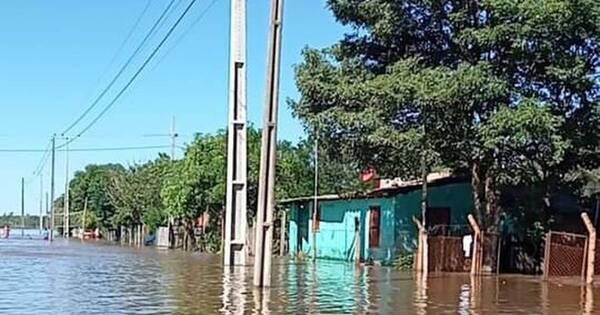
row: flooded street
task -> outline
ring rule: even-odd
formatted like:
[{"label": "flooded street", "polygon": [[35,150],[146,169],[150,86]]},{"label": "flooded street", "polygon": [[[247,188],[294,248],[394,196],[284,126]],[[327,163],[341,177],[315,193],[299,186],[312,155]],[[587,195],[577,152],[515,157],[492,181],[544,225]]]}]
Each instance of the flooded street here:
[{"label": "flooded street", "polygon": [[280,314],[347,314],[379,313],[384,314],[569,314],[594,313],[593,296],[600,296],[599,289],[586,291],[580,287],[541,282],[539,278],[514,276],[488,277],[473,282],[468,275],[431,276],[425,287],[409,273],[402,273],[389,268],[371,267],[356,269],[350,264],[327,262],[293,264],[285,260],[275,260],[273,268],[273,287],[263,293],[254,290],[251,284],[252,268],[240,269],[224,275],[218,256],[161,251],[149,248],[140,249],[89,242],[57,240],[53,244],[40,240],[0,239],[0,314],[216,314],[220,313],[249,314],[263,313]]}]

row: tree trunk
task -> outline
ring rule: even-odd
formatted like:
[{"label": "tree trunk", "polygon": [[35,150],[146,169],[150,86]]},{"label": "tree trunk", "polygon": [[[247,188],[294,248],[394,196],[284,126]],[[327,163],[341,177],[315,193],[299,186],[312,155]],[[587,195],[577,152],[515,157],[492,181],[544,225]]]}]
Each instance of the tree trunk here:
[{"label": "tree trunk", "polygon": [[480,169],[480,161],[475,160],[477,161],[473,161],[472,168],[471,181],[473,198],[474,206],[474,215],[480,225],[483,224],[482,201],[481,187],[482,183],[481,184]]},{"label": "tree trunk", "polygon": [[188,218],[186,218],[183,223],[184,231],[184,240],[183,244],[184,248],[185,251],[189,251],[194,250],[196,246],[196,242],[194,232],[194,227],[193,220]]},{"label": "tree trunk", "polygon": [[488,233],[497,233],[500,219],[499,193],[496,186],[496,181],[494,175],[489,173],[487,175],[486,173],[485,186],[486,212],[486,217],[485,228]]},{"label": "tree trunk", "polygon": [[488,171],[486,174],[485,182],[486,216],[483,239],[482,238],[483,250],[483,269],[486,271],[493,272],[497,269],[499,228],[500,220],[499,192],[497,188],[495,176],[492,172]]}]

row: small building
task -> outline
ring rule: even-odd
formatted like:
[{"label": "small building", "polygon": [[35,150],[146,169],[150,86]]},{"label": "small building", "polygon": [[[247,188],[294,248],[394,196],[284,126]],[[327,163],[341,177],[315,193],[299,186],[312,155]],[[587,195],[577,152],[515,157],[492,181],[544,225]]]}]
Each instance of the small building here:
[{"label": "small building", "polygon": [[[314,224],[316,234],[316,258],[352,261],[356,256],[356,234],[360,240],[360,260],[368,261],[390,262],[403,253],[412,253],[417,247],[417,233],[412,218],[421,216],[421,180],[401,181],[397,180],[365,193],[318,196],[318,210],[313,223],[313,196],[283,200],[278,203],[288,210],[290,219],[289,234],[289,251],[291,255],[312,255],[313,247],[313,233],[311,228]],[[426,219],[428,227],[439,225],[467,225],[467,215],[473,210],[473,203],[471,185],[468,179],[439,173],[428,176],[428,208]]]}]

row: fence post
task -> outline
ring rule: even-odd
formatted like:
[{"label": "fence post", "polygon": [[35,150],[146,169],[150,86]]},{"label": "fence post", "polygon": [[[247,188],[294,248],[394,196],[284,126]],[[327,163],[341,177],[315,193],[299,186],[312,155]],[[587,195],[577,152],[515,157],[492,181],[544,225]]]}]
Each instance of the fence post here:
[{"label": "fence post", "polygon": [[481,254],[479,249],[480,245],[480,238],[481,232],[480,228],[473,215],[469,214],[467,218],[472,228],[474,233],[473,240],[473,252],[471,256],[472,261],[471,262],[471,270],[469,274],[474,275],[479,273],[480,263],[480,254]]},{"label": "fence post", "polygon": [[587,213],[582,213],[581,216],[588,231],[587,259],[586,278],[586,284],[592,284],[594,275],[595,254],[596,244],[596,230],[588,216]]},{"label": "fence post", "polygon": [[358,267],[359,266],[361,262],[361,253],[362,249],[361,238],[360,239],[361,233],[360,222],[358,218],[355,218],[355,263]]},{"label": "fence post", "polygon": [[426,248],[427,236],[425,229],[421,221],[413,216],[413,222],[417,225],[418,233],[418,243],[417,254],[415,260],[416,261],[415,266],[415,270],[418,272],[428,272],[428,259],[427,255],[428,255]]},{"label": "fence post", "polygon": [[286,250],[286,241],[287,221],[287,211],[284,209],[281,214],[280,235],[280,256],[285,256]]},{"label": "fence post", "polygon": [[482,275],[482,271],[484,257],[483,253],[484,246],[485,232],[484,232],[480,230],[479,235],[478,257],[477,273]]},{"label": "fence post", "polygon": [[421,222],[419,221],[413,216],[412,219],[413,221],[417,227],[417,248],[415,256],[414,268],[416,272],[421,272],[422,270],[422,239],[421,226]]},{"label": "fence post", "polygon": [[548,280],[549,274],[550,250],[551,252],[551,231],[550,231],[546,233],[545,238],[544,259],[544,265],[543,276],[544,280]]}]

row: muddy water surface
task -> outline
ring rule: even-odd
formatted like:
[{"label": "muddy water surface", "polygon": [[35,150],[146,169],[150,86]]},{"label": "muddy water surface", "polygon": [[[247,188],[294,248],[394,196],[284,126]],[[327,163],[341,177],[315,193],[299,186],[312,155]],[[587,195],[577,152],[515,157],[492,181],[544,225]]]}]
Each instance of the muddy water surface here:
[{"label": "muddy water surface", "polygon": [[176,252],[168,252],[147,248],[141,249],[109,245],[102,243],[58,240],[51,244],[40,239],[0,239],[0,314],[270,314],[499,314],[594,314],[600,305],[594,305],[594,296],[600,297],[600,290],[539,281],[539,278],[514,276],[488,277],[475,280],[466,275],[431,276],[425,283],[411,274],[380,267],[368,267],[356,269],[351,265],[329,262],[295,264],[282,259],[274,261],[272,289],[263,292],[255,291],[251,285],[252,270],[242,268],[226,273],[220,265],[218,257]]}]

